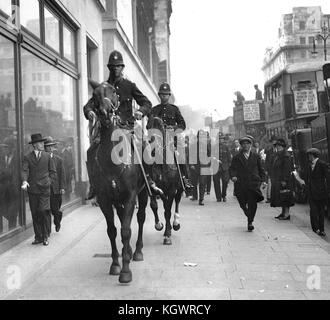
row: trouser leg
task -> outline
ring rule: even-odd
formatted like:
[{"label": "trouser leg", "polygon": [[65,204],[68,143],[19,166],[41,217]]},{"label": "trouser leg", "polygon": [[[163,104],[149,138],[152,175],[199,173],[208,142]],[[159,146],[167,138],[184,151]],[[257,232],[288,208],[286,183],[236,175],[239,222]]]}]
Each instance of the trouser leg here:
[{"label": "trouser leg", "polygon": [[43,239],[42,226],[38,208],[39,206],[39,202],[38,195],[30,194],[29,195],[29,203],[32,217],[33,225],[35,236],[35,240],[40,241],[44,240]]},{"label": "trouser leg", "polygon": [[227,191],[229,180],[229,172],[227,171],[223,171],[222,176],[222,198],[226,198],[227,196]]},{"label": "trouser leg", "polygon": [[221,189],[220,178],[220,174],[219,172],[213,176],[213,181],[214,187],[216,198],[217,200],[221,200]]},{"label": "trouser leg", "polygon": [[319,231],[318,214],[318,208],[317,203],[315,200],[311,199],[309,200],[310,208],[310,220],[312,229],[315,233],[318,229]]},{"label": "trouser leg", "polygon": [[238,191],[236,189],[236,196],[240,206],[244,213],[247,218],[248,216],[248,206],[247,208],[248,200],[247,194],[246,192]]},{"label": "trouser leg", "polygon": [[97,150],[99,145],[95,143],[93,143],[90,147],[87,152],[87,160],[86,164],[88,176],[89,178],[90,188],[88,198],[92,198],[95,194],[96,190],[96,178],[97,180],[96,174],[97,170],[96,166],[96,162],[95,157],[96,159]]},{"label": "trouser leg", "polygon": [[319,230],[322,232],[324,232],[324,227],[325,211],[325,207],[326,205],[324,201],[320,201],[319,204],[319,210],[318,214],[319,213],[318,217],[319,225]]},{"label": "trouser leg", "polygon": [[254,192],[249,190],[248,193],[248,223],[253,223],[254,221],[257,209],[257,202],[256,197],[254,193]]},{"label": "trouser leg", "polygon": [[59,226],[62,220],[63,213],[60,210],[62,203],[62,196],[59,194],[52,194],[50,199],[51,213],[52,214],[54,218],[54,222],[55,226]]},{"label": "trouser leg", "polygon": [[200,175],[199,178],[199,201],[203,201],[204,199],[205,194],[207,186],[207,176]]},{"label": "trouser leg", "polygon": [[195,170],[192,170],[191,173],[191,177],[192,183],[194,187],[192,193],[192,195],[194,199],[198,199],[198,175]]}]

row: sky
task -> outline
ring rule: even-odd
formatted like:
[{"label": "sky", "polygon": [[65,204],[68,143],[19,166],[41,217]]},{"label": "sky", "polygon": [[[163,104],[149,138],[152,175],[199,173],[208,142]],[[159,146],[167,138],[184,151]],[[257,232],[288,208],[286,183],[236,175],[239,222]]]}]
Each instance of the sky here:
[{"label": "sky", "polygon": [[219,0],[172,0],[173,11],[170,23],[171,33],[170,45],[171,59],[171,82],[177,105],[182,106],[189,105],[195,110],[201,110],[201,115],[212,115],[215,120],[224,119],[233,114],[233,101],[235,97],[234,92],[241,91],[246,100],[253,100],[255,96],[254,84],[258,84],[261,90],[264,86],[264,76],[261,70],[266,47],[273,47],[276,43],[281,16],[292,12],[292,7],[315,6],[321,6],[323,14],[330,14],[330,0],[231,0],[227,1]]}]

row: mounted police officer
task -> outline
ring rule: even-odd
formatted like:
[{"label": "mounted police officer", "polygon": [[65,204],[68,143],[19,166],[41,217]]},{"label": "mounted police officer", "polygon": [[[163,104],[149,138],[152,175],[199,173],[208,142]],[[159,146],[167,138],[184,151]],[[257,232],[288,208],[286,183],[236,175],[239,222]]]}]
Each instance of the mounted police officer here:
[{"label": "mounted police officer", "polygon": [[[169,84],[163,83],[160,87],[158,94],[162,103],[152,108],[150,115],[162,119],[164,125],[167,130],[173,130],[175,131],[180,128],[183,132],[186,128],[186,124],[184,119],[178,107],[174,105],[169,103],[170,98],[172,94],[171,89]],[[187,192],[190,192],[194,187],[190,182],[188,178],[188,171],[187,164],[179,164],[179,168],[182,174],[182,178],[184,186]]]},{"label": "mounted police officer", "polygon": [[[119,98],[120,105],[117,113],[126,129],[134,129],[135,120],[141,120],[144,116],[148,116],[151,110],[152,106],[151,102],[148,99],[138,88],[135,83],[123,77],[123,71],[125,66],[121,52],[113,51],[110,55],[108,65],[107,64],[110,74],[107,82],[114,87]],[[95,182],[97,171],[95,158],[98,146],[100,142],[98,136],[91,141],[91,145],[87,153],[87,166],[90,183],[90,188],[87,200],[93,199],[95,196]],[[92,122],[97,119],[96,112],[96,108],[94,104],[94,98],[92,97],[84,108],[84,114],[86,118]],[[154,194],[163,196],[162,190],[157,187],[151,177],[151,166],[145,166],[145,170],[147,171],[147,180],[151,190]],[[132,105],[134,99],[140,107],[133,115],[133,107]]]}]

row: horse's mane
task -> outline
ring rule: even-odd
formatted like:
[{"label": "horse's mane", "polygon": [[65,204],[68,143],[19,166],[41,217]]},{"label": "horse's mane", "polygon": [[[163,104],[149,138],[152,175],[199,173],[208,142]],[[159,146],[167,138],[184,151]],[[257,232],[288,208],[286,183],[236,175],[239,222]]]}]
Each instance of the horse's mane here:
[{"label": "horse's mane", "polygon": [[158,117],[154,116],[151,116],[148,121],[146,129],[147,128],[148,130],[153,129],[157,129],[163,131],[164,129],[164,124],[162,119]]}]

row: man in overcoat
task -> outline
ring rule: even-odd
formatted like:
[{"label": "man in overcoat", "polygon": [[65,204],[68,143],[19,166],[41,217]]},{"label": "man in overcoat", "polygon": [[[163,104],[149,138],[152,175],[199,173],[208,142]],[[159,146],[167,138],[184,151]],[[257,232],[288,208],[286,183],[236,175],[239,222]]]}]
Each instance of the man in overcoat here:
[{"label": "man in overcoat", "polygon": [[45,139],[39,134],[32,134],[30,143],[33,147],[34,150],[26,155],[24,157],[21,175],[23,183],[21,188],[28,192],[30,208],[31,210],[35,235],[35,239],[32,245],[43,243],[44,247],[49,245],[48,238],[48,229],[47,224],[50,218],[50,191],[51,183],[56,177],[56,167],[49,154],[44,151],[44,143]]},{"label": "man in overcoat", "polygon": [[235,194],[242,209],[248,220],[248,231],[252,232],[254,228],[253,224],[257,209],[257,203],[263,201],[264,198],[259,187],[266,187],[265,178],[266,178],[264,169],[262,165],[260,156],[251,151],[252,141],[249,137],[240,138],[240,142],[242,149],[238,155],[234,156],[230,168],[230,176],[235,185]]},{"label": "man in overcoat", "polygon": [[321,236],[326,236],[324,229],[324,223],[325,209],[328,200],[330,188],[330,169],[328,164],[320,159],[320,149],[312,148],[307,151],[309,162],[309,166],[305,177],[303,177],[305,181],[307,187],[310,209],[310,218],[312,229],[314,232]]},{"label": "man in overcoat", "polygon": [[[51,185],[50,201],[51,213],[54,218],[54,223],[56,232],[60,231],[63,214],[61,210],[62,202],[62,197],[65,193],[65,172],[63,160],[61,157],[54,153],[56,149],[57,142],[53,138],[49,136],[44,143],[45,150],[51,157],[54,162],[56,169],[56,174],[55,179],[52,180]],[[51,231],[51,221],[49,221],[49,231]]]}]

